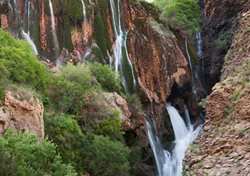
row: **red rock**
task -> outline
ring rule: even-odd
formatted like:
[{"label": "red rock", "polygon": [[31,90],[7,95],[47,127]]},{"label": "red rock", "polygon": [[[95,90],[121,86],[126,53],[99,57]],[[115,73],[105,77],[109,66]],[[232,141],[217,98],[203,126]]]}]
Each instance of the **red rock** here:
[{"label": "red rock", "polygon": [[9,91],[7,91],[5,96],[4,101],[2,101],[0,109],[0,133],[4,132],[7,128],[13,128],[19,131],[24,131],[36,134],[39,137],[43,139],[44,137],[44,126],[43,115],[44,109],[43,105],[39,100],[35,98],[31,94],[25,96],[24,100],[22,100],[22,99],[18,93],[14,93]]}]

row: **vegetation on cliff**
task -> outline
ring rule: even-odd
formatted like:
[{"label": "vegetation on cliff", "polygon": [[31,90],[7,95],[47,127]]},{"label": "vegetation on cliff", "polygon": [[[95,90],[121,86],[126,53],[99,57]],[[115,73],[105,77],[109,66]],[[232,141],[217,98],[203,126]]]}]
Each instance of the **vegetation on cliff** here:
[{"label": "vegetation on cliff", "polygon": [[200,24],[200,8],[198,4],[197,0],[171,0],[167,1],[163,0],[155,0],[155,4],[162,10],[162,19],[167,21],[167,23],[169,23],[172,28],[179,30],[187,35],[191,35],[195,32],[199,30]]},{"label": "vegetation on cliff", "polygon": [[38,95],[37,97],[42,99],[45,106],[45,133],[49,140],[41,141],[29,134],[7,131],[0,139],[1,153],[0,158],[0,175],[6,176],[11,174],[18,175],[78,175],[86,171],[92,175],[99,176],[104,176],[119,175],[123,176],[130,175],[130,149],[126,146],[121,127],[121,114],[120,110],[102,104],[105,100],[104,94],[108,92],[121,92],[119,76],[115,74],[114,70],[104,65],[93,63],[75,65],[69,64],[63,67],[57,75],[52,75],[50,71],[41,63],[37,59],[27,42],[21,40],[17,40],[8,33],[0,29],[0,70],[1,94],[4,95],[5,91],[11,88],[20,86],[24,89]]}]

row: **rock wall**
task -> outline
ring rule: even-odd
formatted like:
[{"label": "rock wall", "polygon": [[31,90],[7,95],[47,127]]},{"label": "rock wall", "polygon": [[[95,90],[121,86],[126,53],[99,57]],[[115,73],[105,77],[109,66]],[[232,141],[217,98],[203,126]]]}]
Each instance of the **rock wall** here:
[{"label": "rock wall", "polygon": [[204,0],[205,5],[204,10],[203,22],[202,31],[204,55],[204,60],[205,82],[209,91],[220,79],[221,71],[224,62],[224,58],[227,52],[230,47],[235,34],[237,33],[238,28],[240,24],[241,17],[244,12],[248,11],[250,0],[224,0],[220,1],[216,0]]},{"label": "rock wall", "polygon": [[[237,26],[231,45],[224,59],[225,62],[221,71],[221,75],[220,82],[214,86],[211,94],[208,98],[205,106],[206,110],[206,121],[204,130],[196,144],[194,144],[190,151],[186,160],[186,169],[190,175],[228,175],[233,176],[237,175],[246,176],[250,175],[250,152],[249,148],[250,126],[250,45],[250,1],[244,1],[244,4],[239,5],[242,1],[235,1],[233,5],[229,6],[225,2],[224,6],[221,6],[221,10],[229,8],[233,11],[241,9],[238,13],[229,13],[233,16],[229,18],[222,18],[225,16],[214,16],[211,14],[207,20],[212,22],[213,18],[218,21],[222,20],[226,22],[230,22],[232,26]],[[214,11],[212,9],[216,9],[218,4],[211,0],[206,2],[206,9],[210,9],[210,11],[206,10],[207,16]],[[230,32],[232,29],[224,28],[225,32]],[[232,19],[238,19],[234,21],[229,21]]]},{"label": "rock wall", "polygon": [[2,133],[8,128],[13,128],[19,131],[24,132],[22,131],[29,132],[35,134],[41,138],[42,140],[44,137],[44,123],[43,116],[44,108],[42,103],[37,99],[32,96],[34,95],[28,94],[24,95],[23,93],[16,93],[8,91],[7,91],[4,99],[0,104],[0,133]]},{"label": "rock wall", "polygon": [[139,89],[139,93],[142,99],[148,114],[154,119],[156,129],[164,129],[163,112],[167,99],[170,96],[172,87],[175,83],[181,87],[190,81],[189,68],[185,57],[177,42],[177,40],[173,33],[165,26],[154,18],[153,13],[147,10],[139,4],[123,0],[123,18],[125,22],[126,29],[130,31],[129,35],[130,57],[131,61],[134,65],[137,77]]}]

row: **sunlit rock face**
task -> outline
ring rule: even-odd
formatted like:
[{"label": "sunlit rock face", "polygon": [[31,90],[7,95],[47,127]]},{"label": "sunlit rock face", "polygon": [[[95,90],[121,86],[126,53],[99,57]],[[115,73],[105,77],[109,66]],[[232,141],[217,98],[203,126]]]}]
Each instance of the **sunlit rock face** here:
[{"label": "sunlit rock face", "polygon": [[29,132],[35,134],[41,138],[43,139],[44,137],[44,123],[43,116],[44,108],[42,103],[37,99],[30,94],[25,95],[22,93],[16,93],[8,91],[7,91],[3,101],[1,102],[0,111],[0,133],[4,133],[7,128],[12,128],[18,130],[16,131],[24,132],[22,131]]}]

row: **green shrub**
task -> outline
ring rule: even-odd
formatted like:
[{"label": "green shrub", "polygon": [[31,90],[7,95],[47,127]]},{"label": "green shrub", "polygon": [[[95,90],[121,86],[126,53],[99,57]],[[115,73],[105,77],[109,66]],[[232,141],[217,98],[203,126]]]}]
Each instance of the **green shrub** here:
[{"label": "green shrub", "polygon": [[85,137],[82,132],[77,122],[72,116],[66,115],[60,115],[62,116],[50,117],[46,117],[45,120],[45,131],[49,138],[50,139],[57,145],[58,150],[60,153],[64,162],[68,163],[72,163],[73,166],[79,171],[83,171],[83,166],[84,166],[83,162],[84,158],[84,143]]},{"label": "green shrub", "polygon": [[200,25],[200,9],[197,0],[171,0],[167,1],[163,0],[157,0],[156,3],[163,11],[162,16],[168,21],[172,28],[180,30],[183,32],[185,32],[189,35],[191,35],[199,29]]},{"label": "green shrub", "polygon": [[43,64],[39,62],[37,58],[34,54],[29,44],[25,41],[21,40],[17,40],[10,34],[0,29],[0,74],[5,74],[5,78],[10,80],[16,83],[27,84],[36,89],[40,91],[45,92],[49,83],[51,79],[51,75],[50,73]]},{"label": "green shrub", "polygon": [[115,176],[113,175],[120,176],[128,176],[130,171],[129,160],[128,162],[130,152],[128,148],[123,146],[123,144],[119,142],[113,141],[110,138],[101,136],[94,136],[94,140],[93,141],[88,148],[88,156],[87,154],[89,161],[88,168],[87,170],[92,174],[90,175],[99,176]]},{"label": "green shrub", "polygon": [[52,103],[55,105],[55,108],[63,112],[67,112],[75,114],[79,114],[84,104],[84,95],[94,90],[99,90],[100,88],[99,84],[91,74],[91,70],[90,72],[89,66],[83,64],[75,66],[71,64],[69,64],[62,68],[62,69],[59,74],[53,82],[52,87],[51,85],[50,95]]},{"label": "green shrub", "polygon": [[17,175],[20,176],[30,175],[35,176],[77,176],[76,172],[73,170],[72,166],[62,163],[61,157],[57,154],[55,145],[47,140],[43,141],[39,140],[36,136],[22,133],[18,133],[11,130],[7,130],[3,136],[0,136],[0,149],[1,147],[0,156],[0,175],[3,176]]},{"label": "green shrub", "polygon": [[10,75],[9,71],[8,70],[2,62],[0,60],[0,99],[2,99],[4,95],[5,86],[8,81],[8,79]]},{"label": "green shrub", "polygon": [[227,40],[220,37],[218,39],[214,41],[214,42],[217,48],[218,47],[220,49],[226,49],[228,44],[228,41]]},{"label": "green shrub", "polygon": [[109,117],[106,118],[100,121],[95,122],[94,128],[94,133],[97,135],[101,135],[108,136],[112,139],[114,140],[118,140],[122,141],[123,137],[123,133],[121,130],[121,124],[122,122],[120,118],[120,111],[119,109],[115,109],[109,113]]},{"label": "green shrub", "polygon": [[97,63],[93,63],[95,64],[91,64],[90,68],[93,75],[94,76],[95,76],[97,80],[101,85],[103,89],[104,90],[110,92],[118,92],[118,94],[121,90],[120,83],[120,79],[118,75],[116,79],[116,74],[112,68],[111,69],[108,65],[104,65]]}]

